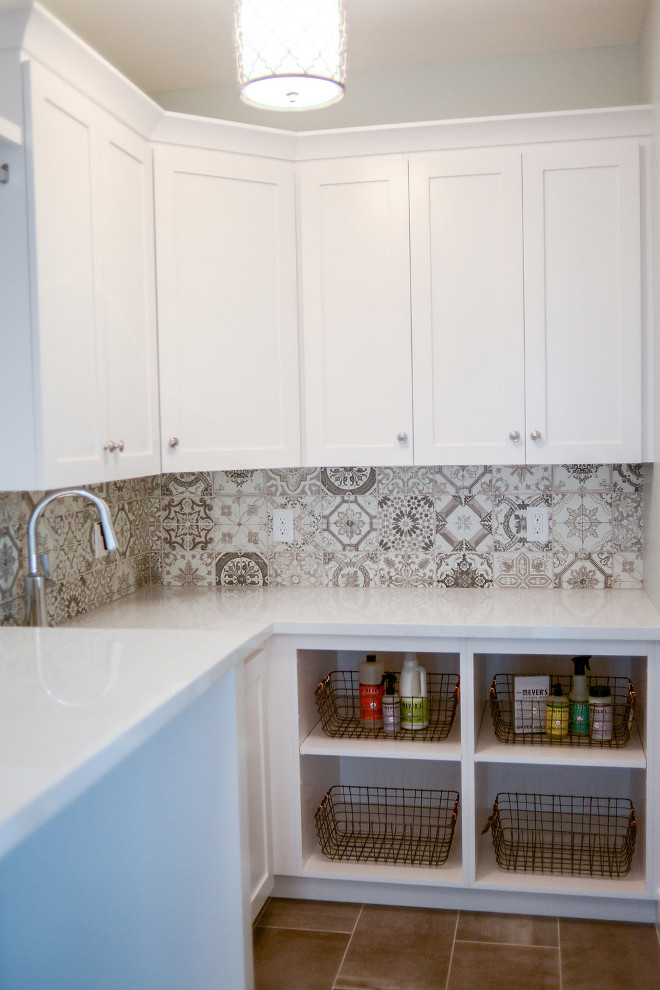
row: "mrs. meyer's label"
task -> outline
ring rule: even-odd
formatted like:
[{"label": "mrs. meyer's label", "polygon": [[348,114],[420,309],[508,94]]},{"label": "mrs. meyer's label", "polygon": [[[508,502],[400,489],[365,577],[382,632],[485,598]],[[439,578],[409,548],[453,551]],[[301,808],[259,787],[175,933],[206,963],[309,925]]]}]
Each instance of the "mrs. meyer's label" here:
[{"label": "mrs. meyer's label", "polygon": [[515,733],[532,732],[545,732],[546,704],[549,693],[549,675],[530,675],[520,676],[516,675],[514,679],[514,729]]},{"label": "mrs. meyer's label", "polygon": [[377,723],[382,724],[382,703],[383,687],[380,685],[361,685],[359,686],[360,708],[360,719],[362,723]]}]

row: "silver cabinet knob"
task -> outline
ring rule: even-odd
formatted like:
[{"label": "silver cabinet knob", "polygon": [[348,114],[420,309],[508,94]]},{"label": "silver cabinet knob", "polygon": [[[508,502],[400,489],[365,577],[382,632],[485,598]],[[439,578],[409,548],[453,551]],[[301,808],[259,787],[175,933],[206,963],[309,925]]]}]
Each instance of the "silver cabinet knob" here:
[{"label": "silver cabinet knob", "polygon": [[125,444],[123,440],[121,440],[116,444],[116,448],[120,453],[124,451],[125,447]]},{"label": "silver cabinet knob", "polygon": [[530,433],[531,440],[535,443],[538,443],[542,441],[542,436],[541,431],[535,430]]},{"label": "silver cabinet knob", "polygon": [[113,453],[117,448],[117,444],[113,441],[107,441],[104,445],[103,449],[108,452]]},{"label": "silver cabinet knob", "polygon": [[515,443],[520,441],[521,437],[520,432],[516,430],[512,430],[509,435],[510,440]]},{"label": "silver cabinet knob", "polygon": [[397,435],[397,439],[399,443],[403,444],[407,442],[408,440],[408,436],[406,432],[401,432]]},{"label": "silver cabinet knob", "polygon": [[171,448],[176,448],[179,444],[179,438],[175,437],[171,437],[168,441],[168,446]]}]

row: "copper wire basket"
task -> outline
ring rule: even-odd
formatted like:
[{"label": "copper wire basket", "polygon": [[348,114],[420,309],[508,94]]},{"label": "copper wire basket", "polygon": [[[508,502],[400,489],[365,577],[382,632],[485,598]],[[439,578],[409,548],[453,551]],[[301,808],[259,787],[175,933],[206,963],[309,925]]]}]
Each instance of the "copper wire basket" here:
[{"label": "copper wire basket", "polygon": [[623,877],[630,871],[635,845],[637,829],[635,810],[630,800],[620,798],[581,797],[506,792],[498,794],[493,805],[493,812],[482,832],[491,830],[497,863],[503,870],[595,877]]},{"label": "copper wire basket", "polygon": [[[592,739],[589,734],[558,737],[545,735],[545,705],[540,705],[540,712],[532,717],[538,720],[537,731],[515,732],[515,714],[530,719],[529,702],[514,701],[514,674],[501,673],[493,677],[489,693],[490,712],[496,737],[501,742],[518,744],[537,745],[592,746],[622,748],[628,744],[636,706],[636,693],[631,680],[626,677],[590,676],[587,680],[588,686],[602,685],[610,687],[613,704],[613,723],[611,739],[607,740]],[[560,684],[566,697],[570,694],[572,679],[569,675],[554,675],[550,676],[550,694],[555,684]]]},{"label": "copper wire basket", "polygon": [[368,738],[399,739],[423,741],[439,741],[447,738],[453,725],[460,693],[460,676],[453,673],[427,673],[429,719],[427,727],[413,730],[400,730],[394,733],[385,733],[382,728],[363,727],[360,723],[359,674],[355,671],[332,671],[318,685],[315,692],[317,707],[323,731],[332,738]]},{"label": "copper wire basket", "polygon": [[330,788],[315,813],[316,830],[323,854],[330,859],[363,862],[390,863],[436,867],[443,865],[449,856],[459,807],[459,793],[455,791],[374,786],[338,785]]}]

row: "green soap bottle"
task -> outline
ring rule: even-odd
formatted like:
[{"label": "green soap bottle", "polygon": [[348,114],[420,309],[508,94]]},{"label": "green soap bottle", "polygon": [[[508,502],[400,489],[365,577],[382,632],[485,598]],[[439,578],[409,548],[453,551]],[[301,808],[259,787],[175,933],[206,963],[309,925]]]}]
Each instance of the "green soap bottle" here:
[{"label": "green soap bottle", "polygon": [[571,735],[578,736],[589,736],[589,694],[587,683],[586,669],[590,669],[589,661],[591,656],[580,656],[573,658],[575,672],[573,678],[572,687],[569,697],[569,730]]}]

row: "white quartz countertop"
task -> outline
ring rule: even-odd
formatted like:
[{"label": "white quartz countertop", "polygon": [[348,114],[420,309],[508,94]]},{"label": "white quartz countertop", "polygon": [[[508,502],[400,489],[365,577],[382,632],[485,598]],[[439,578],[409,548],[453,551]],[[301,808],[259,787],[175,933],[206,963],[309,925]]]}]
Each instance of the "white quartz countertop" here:
[{"label": "white quartz countertop", "polygon": [[0,628],[0,856],[5,854],[79,795],[274,634],[485,638],[618,640],[634,642],[660,640],[660,615],[642,591],[523,591],[398,589],[169,589],[151,587],[55,629]]}]

